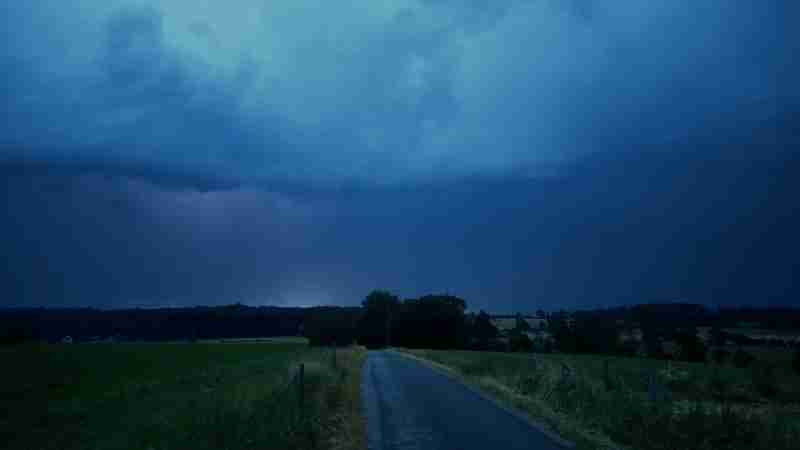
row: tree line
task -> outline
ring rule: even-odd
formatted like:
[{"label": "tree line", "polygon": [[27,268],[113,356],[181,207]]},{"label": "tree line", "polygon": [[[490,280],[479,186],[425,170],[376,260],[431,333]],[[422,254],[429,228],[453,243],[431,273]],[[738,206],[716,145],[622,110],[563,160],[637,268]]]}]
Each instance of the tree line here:
[{"label": "tree line", "polygon": [[58,341],[68,335],[77,342],[97,339],[110,338],[123,341],[136,340],[149,341],[207,339],[214,338],[243,338],[298,335],[308,311],[302,308],[256,307],[238,304],[224,306],[179,308],[144,308],[109,310],[86,308],[47,309],[43,308],[0,309],[0,344],[11,344],[29,341]]},{"label": "tree line", "polygon": [[[504,333],[503,339],[487,313],[467,314],[465,300],[451,295],[430,295],[403,300],[388,291],[375,290],[362,301],[361,308],[319,308],[306,319],[305,334],[313,345],[343,345],[358,343],[373,348],[392,346],[413,348],[490,350],[503,351],[582,353],[673,359],[696,362],[729,362],[740,367],[748,367],[756,358],[741,348],[745,345],[768,344],[739,335],[724,332],[721,326],[731,323],[733,317],[741,317],[741,310],[732,310],[730,316],[721,316],[697,304],[648,304],[601,310],[567,312],[561,311],[547,315],[546,338],[536,341],[536,335],[522,316],[517,315],[514,327]],[[710,340],[705,341],[698,336],[698,326],[711,326]],[[641,334],[641,339],[620,339],[624,333],[632,334],[635,330]],[[800,373],[800,348],[795,350],[794,367]],[[732,342],[740,347],[734,353],[723,348],[725,342]],[[672,342],[677,349],[670,354],[664,351],[664,342]],[[761,311],[758,317],[768,317],[769,313]]]},{"label": "tree line", "polygon": [[[212,307],[104,310],[86,308],[58,309],[31,308],[25,309],[0,309],[0,345],[36,340],[57,341],[68,335],[76,341],[112,337],[118,340],[183,340],[280,336],[305,334],[313,345],[344,345],[359,343],[370,348],[397,346],[413,348],[525,351],[635,355],[657,358],[677,358],[690,361],[728,362],[741,367],[749,366],[755,359],[741,347],[779,345],[784,343],[754,339],[725,331],[748,319],[788,329],[800,322],[799,310],[741,309],[710,311],[700,305],[686,304],[652,304],[599,310],[551,313],[547,315],[547,338],[534,342],[529,324],[518,314],[515,326],[501,337],[489,315],[482,311],[477,314],[467,313],[467,301],[452,295],[430,295],[403,300],[388,291],[378,290],[370,292],[359,307],[323,307],[305,308],[253,307],[240,304]],[[641,341],[620,339],[621,334],[632,333],[634,327],[642,333]],[[697,335],[698,326],[710,326],[710,339],[703,341]],[[662,343],[672,341],[678,348],[677,354],[665,354]],[[796,348],[792,366],[800,373],[800,348]],[[732,342],[740,349],[728,351],[723,344]]]},{"label": "tree line", "polygon": [[466,315],[466,301],[453,295],[427,295],[419,298],[403,300],[387,291],[377,290],[370,293],[364,300],[360,309],[328,308],[320,309],[309,316],[305,324],[305,334],[313,345],[321,345],[358,343],[369,348],[378,348],[390,346],[399,346],[411,348],[456,349],[487,347],[490,340],[499,335],[487,314],[483,312],[477,315]]}]

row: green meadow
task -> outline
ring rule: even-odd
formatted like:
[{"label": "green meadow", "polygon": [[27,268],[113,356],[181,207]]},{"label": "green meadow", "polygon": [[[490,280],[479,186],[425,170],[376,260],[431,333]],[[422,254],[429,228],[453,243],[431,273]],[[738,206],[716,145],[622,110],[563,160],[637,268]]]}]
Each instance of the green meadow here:
[{"label": "green meadow", "polygon": [[575,443],[579,449],[612,448],[683,450],[695,449],[794,450],[800,440],[800,377],[792,372],[789,366],[766,366],[757,364],[749,368],[635,358],[589,355],[496,353],[492,352],[420,350],[399,349],[405,353],[428,362],[475,386],[501,402],[519,409]]},{"label": "green meadow", "polygon": [[[356,348],[337,350],[335,363],[333,349],[313,348],[300,340],[263,343],[193,343],[30,345],[0,348],[3,363],[0,376],[0,440],[6,449],[153,449],[253,449],[360,448],[363,444],[363,426],[358,419],[357,403],[359,368],[365,352]],[[302,390],[299,381],[298,366],[304,366]]]}]

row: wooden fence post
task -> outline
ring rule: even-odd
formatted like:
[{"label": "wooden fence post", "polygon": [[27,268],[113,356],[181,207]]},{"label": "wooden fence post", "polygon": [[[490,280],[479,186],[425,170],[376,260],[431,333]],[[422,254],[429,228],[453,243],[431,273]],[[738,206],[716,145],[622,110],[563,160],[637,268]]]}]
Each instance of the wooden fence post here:
[{"label": "wooden fence post", "polygon": [[302,362],[299,366],[298,377],[297,381],[298,387],[298,403],[300,408],[301,414],[304,418],[305,407],[304,396],[305,398],[304,391],[304,365]]},{"label": "wooden fence post", "polygon": [[562,364],[561,383],[565,385],[566,386],[570,386],[572,383],[572,372],[571,368],[567,365],[563,363]]},{"label": "wooden fence post", "polygon": [[305,374],[304,365],[302,362],[299,366],[297,381],[298,385],[298,400],[300,411],[300,425],[301,427],[308,437],[312,449],[316,449],[316,441],[312,426],[311,418],[306,411],[305,392]]}]

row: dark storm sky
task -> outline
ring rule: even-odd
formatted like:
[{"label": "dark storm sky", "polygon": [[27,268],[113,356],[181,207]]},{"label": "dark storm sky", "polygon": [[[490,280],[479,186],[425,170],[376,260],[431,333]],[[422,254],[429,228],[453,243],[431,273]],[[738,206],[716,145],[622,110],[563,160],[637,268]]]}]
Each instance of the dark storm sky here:
[{"label": "dark storm sky", "polygon": [[793,1],[398,0],[304,1],[29,0],[0,6],[0,113],[0,282],[3,306],[83,306],[112,307],[244,303],[259,305],[357,304],[371,288],[389,288],[404,297],[443,292],[464,296],[471,308],[502,312],[616,305],[635,302],[683,300],[708,304],[798,305],[798,214],[800,127],[800,37],[795,30],[800,10]]}]

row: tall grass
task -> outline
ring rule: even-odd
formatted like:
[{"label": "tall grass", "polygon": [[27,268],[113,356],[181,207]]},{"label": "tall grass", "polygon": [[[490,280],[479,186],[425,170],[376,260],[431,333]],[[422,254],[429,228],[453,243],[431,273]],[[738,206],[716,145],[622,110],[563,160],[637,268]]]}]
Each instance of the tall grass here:
[{"label": "tall grass", "polygon": [[777,382],[774,369],[758,372],[721,367],[630,358],[608,358],[584,355],[525,355],[481,352],[406,350],[410,354],[436,362],[452,369],[460,376],[510,404],[526,411],[576,442],[580,448],[615,448],[624,446],[643,450],[654,449],[794,449],[800,441],[800,407],[791,396],[780,398],[772,389],[792,390]]},{"label": "tall grass", "polygon": [[[342,365],[335,369],[330,365],[330,349],[313,349],[301,343],[247,344],[130,344],[54,346],[30,346],[1,349],[0,356],[5,362],[0,375],[0,440],[7,449],[272,449],[330,448],[328,434],[339,430],[330,426],[334,416],[340,413],[347,386],[359,372],[353,368],[364,353],[357,350],[346,350]],[[290,383],[300,362],[306,365],[302,406],[296,383]]]}]

